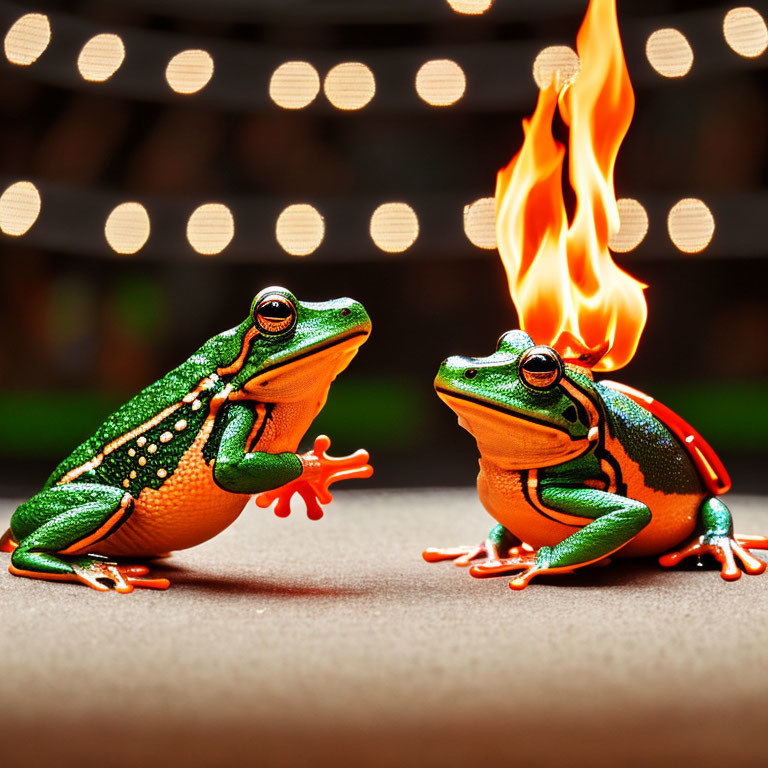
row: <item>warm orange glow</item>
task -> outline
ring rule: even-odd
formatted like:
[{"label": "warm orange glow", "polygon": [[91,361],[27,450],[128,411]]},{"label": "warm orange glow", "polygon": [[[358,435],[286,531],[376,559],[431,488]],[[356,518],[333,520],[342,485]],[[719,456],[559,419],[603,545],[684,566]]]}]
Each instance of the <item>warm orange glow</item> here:
[{"label": "warm orange glow", "polygon": [[[609,251],[609,240],[620,228],[620,217],[614,190],[613,175],[618,150],[630,124],[634,108],[634,96],[623,56],[614,0],[592,0],[576,42],[581,66],[580,76],[557,93],[559,78],[540,94],[534,115],[524,122],[525,137],[522,149],[498,175],[496,193],[498,246],[507,273],[511,295],[517,309],[520,325],[537,343],[553,345],[566,359],[579,360],[599,371],[614,370],[627,364],[634,354],[648,314],[643,292],[645,286],[617,267]],[[577,200],[572,221],[568,219],[561,180],[566,149],[552,137],[552,121],[557,108],[569,129],[569,179]]]}]

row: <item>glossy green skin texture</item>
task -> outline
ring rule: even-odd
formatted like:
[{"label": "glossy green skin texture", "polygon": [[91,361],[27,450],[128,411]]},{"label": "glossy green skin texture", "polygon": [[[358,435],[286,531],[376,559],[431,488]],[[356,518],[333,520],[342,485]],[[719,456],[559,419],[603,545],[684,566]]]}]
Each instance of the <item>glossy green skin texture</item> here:
[{"label": "glossy green skin texture", "polygon": [[[195,441],[210,412],[212,403],[217,400],[216,421],[202,451],[218,487],[234,494],[253,494],[280,487],[302,475],[302,462],[295,452],[250,452],[248,447],[256,442],[251,434],[256,420],[255,401],[246,390],[249,383],[272,369],[306,359],[342,341],[370,333],[371,322],[362,304],[346,298],[320,303],[303,303],[284,288],[268,288],[255,297],[250,315],[239,325],[210,339],[184,362],[110,415],[97,431],[55,469],[40,492],[18,508],[11,519],[11,533],[19,545],[12,555],[12,565],[22,571],[64,576],[93,565],[93,559],[85,555],[69,556],[58,554],[109,526],[108,536],[130,518],[134,502],[145,488],[158,490],[173,477],[182,457]],[[253,309],[264,296],[278,292],[293,303],[298,313],[295,327],[285,334],[254,334]],[[132,439],[107,454],[104,448],[153,420],[158,422],[142,433],[147,444],[156,446],[143,467],[136,462],[136,439]],[[90,469],[78,470],[101,454],[104,458]],[[197,388],[199,392],[194,400],[184,398]],[[187,424],[183,430],[174,429],[181,419]],[[154,457],[161,457],[162,477]],[[162,434],[173,434],[173,440],[163,441]],[[74,471],[78,475],[70,480],[66,476]],[[267,425],[270,406],[262,424]]]},{"label": "glossy green skin texture", "polygon": [[[703,535],[711,540],[733,533],[730,511],[719,499],[709,496],[689,456],[679,442],[661,422],[625,396],[594,381],[574,366],[564,365],[564,377],[550,388],[538,390],[526,385],[520,378],[519,365],[522,353],[535,345],[523,331],[510,331],[501,338],[495,353],[486,358],[450,357],[441,366],[434,384],[439,393],[449,395],[448,403],[461,416],[461,401],[466,400],[520,421],[550,428],[583,446],[579,454],[551,467],[544,448],[537,459],[530,447],[528,464],[520,464],[515,457],[525,439],[510,437],[506,456],[497,444],[484,443],[483,433],[468,415],[463,424],[477,440],[481,455],[493,451],[493,462],[510,472],[519,472],[523,478],[521,493],[526,499],[509,499],[510,503],[531,504],[524,486],[529,470],[536,470],[539,507],[584,519],[583,527],[554,546],[540,546],[535,557],[538,570],[561,569],[566,570],[599,560],[621,549],[651,524],[652,512],[644,502],[627,497],[619,466],[616,487],[612,492],[589,486],[602,475],[610,456],[602,448],[606,436],[619,441],[627,456],[639,467],[646,488],[674,497],[677,493],[701,498],[699,517]],[[500,524],[492,530],[489,538],[499,550],[520,544],[520,537]],[[585,411],[584,402],[594,404],[601,437],[590,441],[587,437],[596,420]],[[532,445],[537,438],[528,437]]]}]

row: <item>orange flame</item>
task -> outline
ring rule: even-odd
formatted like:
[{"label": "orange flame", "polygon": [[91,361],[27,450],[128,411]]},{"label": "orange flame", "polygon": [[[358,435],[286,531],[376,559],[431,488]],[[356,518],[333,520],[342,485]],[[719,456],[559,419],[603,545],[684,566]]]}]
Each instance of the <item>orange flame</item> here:
[{"label": "orange flame", "polygon": [[[518,312],[520,325],[536,342],[554,346],[563,357],[601,371],[614,370],[628,364],[635,352],[648,314],[642,284],[615,265],[608,248],[609,237],[620,228],[613,178],[616,157],[634,112],[634,95],[623,55],[614,0],[592,0],[576,41],[582,69],[574,81],[558,91],[560,76],[557,72],[552,85],[540,92],[534,116],[523,122],[525,139],[521,150],[498,175],[496,193],[498,248],[507,273],[511,295]],[[561,180],[566,149],[552,137],[552,122],[557,107],[569,130],[569,178],[577,200],[572,222],[568,221]]]}]

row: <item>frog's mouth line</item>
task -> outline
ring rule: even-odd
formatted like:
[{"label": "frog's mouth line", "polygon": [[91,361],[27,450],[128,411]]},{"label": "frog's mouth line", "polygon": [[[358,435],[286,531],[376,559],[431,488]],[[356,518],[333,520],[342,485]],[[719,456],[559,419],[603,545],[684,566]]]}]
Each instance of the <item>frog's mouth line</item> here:
[{"label": "frog's mouth line", "polygon": [[496,403],[435,386],[435,389],[439,396],[465,401],[474,405],[496,411],[512,418],[530,422],[539,426],[561,432],[567,436],[572,442],[591,442],[593,433],[591,429],[586,435],[580,437],[572,435],[567,428],[560,426],[539,418],[518,412],[512,410]]},{"label": "frog's mouth line", "polygon": [[[324,344],[310,348],[298,355],[293,356],[281,362],[278,362],[260,371],[249,381],[254,382],[259,381],[263,376],[282,368],[287,367],[299,361],[341,345],[343,345],[359,337],[368,337],[371,331],[365,330],[360,330],[343,337],[336,339]],[[363,343],[364,339],[362,339],[357,346],[359,346]]]}]

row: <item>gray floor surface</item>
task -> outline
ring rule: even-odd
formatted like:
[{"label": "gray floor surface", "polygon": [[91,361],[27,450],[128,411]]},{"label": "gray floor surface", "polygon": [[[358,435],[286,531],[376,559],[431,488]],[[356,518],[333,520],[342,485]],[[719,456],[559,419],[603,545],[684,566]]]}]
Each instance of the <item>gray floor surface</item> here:
[{"label": "gray floor surface", "polygon": [[[449,563],[428,565],[419,558],[423,546],[479,542],[491,526],[472,489],[432,491],[340,492],[322,522],[310,522],[297,511],[285,521],[251,505],[229,530],[200,547],[177,554],[158,568],[173,581],[169,591],[101,594],[83,587],[14,578],[0,567],[0,762],[4,767],[268,765],[452,766],[485,763],[538,766],[765,765],[768,761],[768,573],[729,584],[709,569],[662,570],[652,561],[620,562],[534,583],[523,592],[511,592],[507,578],[477,580]],[[732,497],[738,531],[768,533],[768,499]],[[0,505],[0,523],[6,523],[14,504]]]}]

